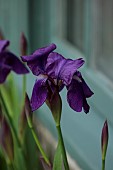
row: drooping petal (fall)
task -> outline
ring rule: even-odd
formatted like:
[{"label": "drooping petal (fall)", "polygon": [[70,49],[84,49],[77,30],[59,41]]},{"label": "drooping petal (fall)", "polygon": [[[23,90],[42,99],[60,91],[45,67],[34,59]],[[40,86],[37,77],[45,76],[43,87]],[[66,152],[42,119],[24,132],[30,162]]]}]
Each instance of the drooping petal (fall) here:
[{"label": "drooping petal (fall)", "polygon": [[73,80],[72,81],[72,82],[69,88],[68,89],[67,96],[67,100],[69,104],[70,107],[74,110],[78,112],[81,112],[82,111],[83,103],[83,91],[81,87],[77,81]]},{"label": "drooping petal (fall)", "polygon": [[24,74],[29,73],[28,69],[25,67],[23,63],[19,60],[17,56],[16,56],[12,53],[6,50],[6,48],[9,44],[9,41],[5,40],[0,40],[0,83],[5,83],[3,82],[7,79],[6,78],[10,72],[11,71],[13,71],[17,73],[18,74]]},{"label": "drooping petal (fall)", "polygon": [[42,78],[37,80],[36,80],[33,90],[31,99],[31,103],[32,111],[36,110],[37,109],[41,106],[42,106],[45,101],[47,97],[48,90],[47,89],[47,85],[46,84],[47,78]]},{"label": "drooping petal (fall)", "polygon": [[[69,104],[72,109],[78,112],[81,112],[83,107],[85,113],[88,113],[90,108],[90,107],[87,102],[86,98],[89,97],[90,97],[94,94],[93,93],[83,79],[82,77],[77,77],[81,75],[80,71],[79,73],[78,71],[77,74],[75,74],[70,85],[68,86],[67,87],[68,92],[67,95],[67,99]],[[85,87],[84,88],[84,84],[85,82]]]},{"label": "drooping petal (fall)", "polygon": [[87,98],[91,97],[94,93],[92,91],[86,83],[81,74],[78,70],[75,74],[77,77],[78,75],[78,79],[79,77],[82,83],[82,87],[84,92],[85,97]]},{"label": "drooping petal (fall)", "polygon": [[17,58],[19,57],[16,57],[13,53],[9,52],[4,53],[6,52],[3,53],[5,54],[2,54],[6,61],[5,60],[5,64],[9,65],[11,67],[11,71],[12,69],[15,73],[20,74],[25,74],[30,72],[28,70],[23,63]]}]

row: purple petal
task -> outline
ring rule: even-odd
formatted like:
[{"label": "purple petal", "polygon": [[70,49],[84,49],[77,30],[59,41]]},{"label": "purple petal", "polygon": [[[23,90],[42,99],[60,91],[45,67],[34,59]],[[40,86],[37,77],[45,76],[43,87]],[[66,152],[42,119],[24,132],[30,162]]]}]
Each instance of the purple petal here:
[{"label": "purple petal", "polygon": [[89,112],[90,107],[87,102],[86,98],[84,96],[83,106],[84,112],[87,113]]},{"label": "purple petal", "polygon": [[47,55],[43,56],[39,56],[37,60],[35,61],[31,61],[27,63],[30,69],[34,75],[38,76],[40,74],[44,74],[45,72],[45,67],[47,56]]},{"label": "purple petal", "polygon": [[65,63],[60,72],[60,77],[63,81],[64,79],[65,84],[68,85],[70,84],[74,74],[77,70],[79,68],[84,64],[84,60],[80,58],[80,59],[75,60],[67,59]]},{"label": "purple petal", "polygon": [[69,104],[72,109],[78,112],[81,112],[83,107],[85,113],[88,113],[90,108],[90,107],[87,102],[83,87],[82,84],[84,83],[81,81],[79,81],[79,76],[78,79],[76,77],[78,76],[74,77],[73,78],[71,84],[67,87],[68,91],[67,95],[67,99]]},{"label": "purple petal", "polygon": [[10,64],[12,66],[12,70],[18,74],[25,74],[29,73],[28,69],[26,67],[18,58],[18,56],[17,58],[14,54],[10,53],[7,53],[8,56],[9,54]]},{"label": "purple petal", "polygon": [[7,40],[0,40],[0,52],[4,51],[9,44],[9,41]]},{"label": "purple petal", "polygon": [[85,97],[88,98],[92,96],[94,94],[86,83],[81,74],[78,70],[75,74],[79,79],[80,77],[81,83],[82,81],[82,86],[84,93]]},{"label": "purple petal", "polygon": [[32,111],[36,110],[41,106],[42,106],[45,101],[47,97],[47,91],[48,93],[46,83],[47,78],[42,78],[38,80],[36,80],[33,90],[31,99],[31,103]]},{"label": "purple petal", "polygon": [[19,57],[16,57],[13,53],[9,52],[3,52],[1,53],[0,54],[0,63],[3,64],[8,65],[6,66],[11,67],[11,71],[12,70],[18,74],[25,74],[29,72],[27,68],[25,66],[18,58]]},{"label": "purple petal", "polygon": [[44,73],[45,71],[45,67],[47,59],[47,58],[50,52],[51,53],[54,49],[55,51],[56,45],[54,44],[52,44],[46,47],[42,48],[41,48],[35,51],[32,55],[28,56],[22,56],[22,59],[25,63],[26,61],[29,67],[33,73],[35,75],[39,75],[40,73]]},{"label": "purple petal", "polygon": [[86,98],[88,98],[92,96],[94,94],[88,86],[83,78],[82,79],[82,85],[84,93]]},{"label": "purple petal", "polygon": [[38,59],[38,57],[46,55],[50,53],[54,50],[56,49],[56,45],[54,44],[49,44],[51,45],[41,48],[40,48],[37,50],[31,55],[27,56],[23,56],[21,57],[24,62],[28,62],[33,61]]},{"label": "purple petal", "polygon": [[0,84],[5,82],[6,79],[11,70],[11,67],[4,64],[0,64]]},{"label": "purple petal", "polygon": [[52,77],[57,79],[59,76],[60,71],[65,62],[65,58],[61,55],[55,52],[51,52],[53,53],[49,54],[47,61],[46,68],[46,72]]},{"label": "purple petal", "polygon": [[81,112],[82,110],[83,104],[83,100],[84,96],[83,95],[83,91],[80,84],[76,81],[74,80],[73,79],[71,85],[69,85],[67,96],[67,100],[69,104],[70,107],[74,110],[78,112]]},{"label": "purple petal", "polygon": [[47,66],[46,64],[47,69],[46,70],[49,75],[54,78],[58,79],[63,80],[65,85],[69,85],[71,82],[72,78],[74,74],[77,70],[79,68],[84,64],[84,60],[81,58],[74,60],[69,59],[65,59],[64,57],[57,53],[54,52],[50,54],[47,60]]}]

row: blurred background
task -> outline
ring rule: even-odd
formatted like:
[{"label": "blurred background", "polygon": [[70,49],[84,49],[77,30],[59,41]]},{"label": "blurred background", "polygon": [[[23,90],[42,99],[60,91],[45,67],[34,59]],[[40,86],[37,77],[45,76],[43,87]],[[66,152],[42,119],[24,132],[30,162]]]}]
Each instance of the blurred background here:
[{"label": "blurred background", "polygon": [[[113,87],[113,0],[0,0],[0,26],[5,38],[11,41],[11,47],[12,51],[19,55],[19,41],[21,32],[24,32],[27,37],[28,41],[29,53],[31,53],[38,48],[46,45],[52,42],[58,46],[57,51],[66,57],[73,58],[73,59],[82,57],[86,60],[85,66],[81,70],[86,80],[95,94],[88,102],[89,102],[91,106],[90,113],[87,114],[83,113],[76,113],[70,109],[67,102],[65,89],[62,93],[63,105],[62,124],[62,128],[64,135],[65,143],[67,150],[73,159],[76,160],[81,169],[86,170],[101,170],[101,129],[106,118],[108,120],[109,128],[109,141],[106,164],[106,170],[111,170],[113,166],[113,147],[112,143],[113,137]],[[38,111],[37,115],[41,123],[48,129],[55,139],[57,139],[55,127],[52,117],[45,105]],[[30,96],[34,82],[33,79],[30,75],[28,78],[28,92]]]}]

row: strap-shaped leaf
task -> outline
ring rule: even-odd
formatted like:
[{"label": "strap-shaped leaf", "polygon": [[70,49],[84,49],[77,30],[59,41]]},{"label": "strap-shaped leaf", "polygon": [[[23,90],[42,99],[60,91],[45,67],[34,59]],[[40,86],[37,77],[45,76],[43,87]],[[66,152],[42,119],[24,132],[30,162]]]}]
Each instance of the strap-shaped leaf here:
[{"label": "strap-shaped leaf", "polygon": [[62,155],[61,148],[60,141],[59,141],[57,146],[54,158],[53,166],[53,170],[62,170]]}]

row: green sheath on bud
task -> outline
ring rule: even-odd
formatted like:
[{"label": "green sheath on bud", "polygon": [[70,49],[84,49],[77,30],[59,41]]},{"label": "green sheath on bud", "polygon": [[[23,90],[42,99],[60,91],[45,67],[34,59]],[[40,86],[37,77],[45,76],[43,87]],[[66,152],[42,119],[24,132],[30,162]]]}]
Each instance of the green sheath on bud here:
[{"label": "green sheath on bud", "polygon": [[46,103],[50,109],[54,118],[55,122],[56,122],[56,126],[58,126],[60,123],[62,108],[62,101],[58,91],[57,90],[51,95],[51,99],[46,101]]}]

